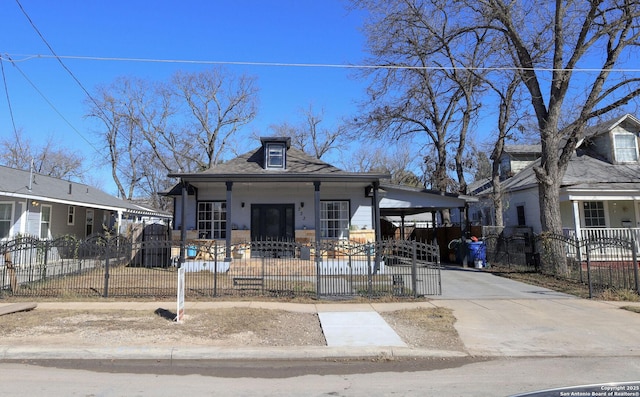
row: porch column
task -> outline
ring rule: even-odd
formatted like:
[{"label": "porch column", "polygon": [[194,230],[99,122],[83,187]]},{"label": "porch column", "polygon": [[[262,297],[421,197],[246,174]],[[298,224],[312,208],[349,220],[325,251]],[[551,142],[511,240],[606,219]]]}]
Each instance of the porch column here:
[{"label": "porch column", "polygon": [[185,181],[182,181],[181,200],[181,222],[180,245],[180,249],[179,266],[180,268],[185,261],[185,254],[186,240],[187,234],[186,227],[187,197],[188,193],[187,189],[188,185]]},{"label": "porch column", "polygon": [[[321,181],[314,181],[314,211],[315,233],[316,247],[319,247],[319,243],[321,238],[320,219],[320,189]],[[318,248],[315,249],[318,250]]]},{"label": "porch column", "polygon": [[233,182],[227,180],[226,185],[226,226],[225,230],[226,238],[226,254],[225,261],[230,263],[231,259],[231,250],[232,214],[232,190]]},{"label": "porch column", "polygon": [[575,226],[576,238],[581,239],[582,237],[581,232],[580,215],[579,206],[579,202],[575,200],[572,201],[573,208],[574,224]]},{"label": "porch column", "polygon": [[401,215],[401,229],[400,238],[401,240],[405,240],[405,215],[403,212]]},{"label": "porch column", "polygon": [[381,242],[381,224],[380,219],[379,196],[379,182],[373,182],[373,192],[372,203],[374,212],[373,217],[374,215],[375,238],[376,242]]}]

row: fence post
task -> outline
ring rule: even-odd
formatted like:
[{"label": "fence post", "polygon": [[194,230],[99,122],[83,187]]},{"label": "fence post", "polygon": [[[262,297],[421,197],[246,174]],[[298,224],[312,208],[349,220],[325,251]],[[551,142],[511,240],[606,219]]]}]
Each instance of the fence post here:
[{"label": "fence post", "polygon": [[411,268],[412,282],[413,298],[417,298],[418,294],[417,293],[417,242],[414,240],[412,243],[412,266]]},{"label": "fence post", "polygon": [[635,237],[635,233],[632,233],[631,237],[632,241],[632,255],[634,271],[635,287],[636,293],[640,294],[640,288],[639,273],[637,255],[637,249]]},{"label": "fence post", "polygon": [[105,267],[104,286],[103,297],[108,298],[109,276],[109,270],[110,263],[109,265],[110,253],[110,243],[107,241],[105,245]]},{"label": "fence post", "polygon": [[218,261],[217,259],[218,255],[217,240],[214,240],[214,251],[213,249],[214,255],[214,277],[213,296],[217,296],[217,282],[218,276],[217,267]]},{"label": "fence post", "polygon": [[587,277],[589,292],[589,298],[591,299],[593,298],[592,283],[591,279],[590,258],[589,247],[590,243],[587,239],[586,245],[585,243],[587,262]]},{"label": "fence post", "polygon": [[[316,298],[319,299],[321,294],[321,264],[320,266],[321,259],[320,244],[320,240],[316,238],[315,243],[315,253],[316,275]],[[316,227],[317,229],[317,224]]]},{"label": "fence post", "polygon": [[42,281],[46,281],[47,268],[48,260],[48,254],[51,247],[50,242],[49,240],[45,240],[44,252],[43,257],[43,262],[41,274],[40,276]]},{"label": "fence post", "polygon": [[[372,288],[372,260],[371,249],[367,249],[367,264],[368,278],[367,282],[368,286],[368,297],[371,299],[373,293]],[[380,247],[375,247],[372,242],[372,245],[376,250]],[[378,254],[376,252],[376,259]]]}]

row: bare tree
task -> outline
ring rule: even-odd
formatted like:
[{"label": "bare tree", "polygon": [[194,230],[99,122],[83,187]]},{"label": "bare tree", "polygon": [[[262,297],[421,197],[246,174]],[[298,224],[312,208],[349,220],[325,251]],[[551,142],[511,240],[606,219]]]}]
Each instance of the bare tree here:
[{"label": "bare tree", "polygon": [[[472,5],[483,17],[481,25],[490,27],[501,33],[507,42],[506,51],[511,51],[523,82],[529,92],[532,108],[536,117],[542,146],[542,156],[540,164],[535,170],[540,192],[541,221],[543,230],[560,233],[562,228],[559,200],[559,187],[571,157],[589,121],[624,105],[640,94],[640,78],[614,70],[627,58],[637,53],[640,35],[640,2],[631,0],[596,0],[580,2],[557,0],[542,7],[534,3],[493,0],[481,0]],[[590,65],[591,73],[577,71],[582,65]],[[548,50],[540,55],[540,49],[545,47],[544,43],[551,43]]]},{"label": "bare tree", "polygon": [[164,208],[164,203],[157,194],[172,186],[166,175],[173,172],[190,172],[206,169],[220,162],[229,142],[242,126],[250,122],[256,116],[257,89],[253,78],[245,76],[236,77],[227,73],[223,68],[196,73],[177,72],[168,83],[147,81],[134,78],[119,78],[107,87],[99,87],[94,96],[95,101],[88,102],[89,108],[88,115],[102,122],[99,132],[109,153],[107,160],[111,166],[113,179],[121,197],[131,199],[143,196],[149,198],[157,208]]},{"label": "bare tree", "polygon": [[425,188],[425,182],[416,174],[415,170],[420,168],[418,163],[417,165],[415,153],[411,150],[411,143],[402,141],[394,145],[386,145],[375,147],[370,144],[360,144],[358,149],[351,151],[348,156],[343,157],[340,164],[344,169],[355,172],[367,172],[376,171],[390,174],[391,178],[388,182],[392,184],[404,185]]},{"label": "bare tree", "polygon": [[[540,165],[535,168],[539,191],[541,225],[544,231],[560,233],[562,229],[559,194],[561,182],[571,157],[590,120],[608,113],[626,104],[640,94],[640,77],[615,70],[627,59],[637,57],[640,34],[640,2],[632,0],[605,0],[577,1],[559,0],[541,5],[534,2],[491,0],[481,0],[468,3],[479,15],[476,26],[493,29],[507,42],[503,49],[510,52],[530,97],[532,109],[537,121],[542,151]],[[566,261],[558,261],[556,271],[566,272]],[[585,65],[589,66],[590,72],[577,70]]]},{"label": "bare tree", "polygon": [[48,138],[42,146],[38,146],[33,144],[30,139],[24,137],[22,131],[16,131],[12,138],[3,139],[0,143],[0,158],[5,166],[25,170],[33,169],[37,173],[63,179],[83,181],[84,170],[82,165],[83,161],[83,157],[70,149],[57,147],[52,138]]},{"label": "bare tree", "polygon": [[145,83],[140,80],[125,78],[118,78],[114,83],[105,87],[98,87],[93,96],[94,100],[88,102],[89,110],[88,116],[100,120],[104,128],[101,132],[105,147],[108,151],[108,158],[104,160],[110,164],[112,177],[121,198],[132,199],[141,180],[141,166],[144,161],[144,137],[139,128],[140,124],[140,115],[135,101],[131,99],[140,93]]},{"label": "bare tree", "polygon": [[220,68],[195,73],[177,72],[171,81],[176,93],[182,101],[184,111],[191,121],[187,130],[183,130],[183,138],[197,143],[196,151],[179,153],[185,156],[198,165],[200,169],[207,169],[219,163],[226,148],[228,141],[240,128],[253,120],[257,113],[257,95],[258,91],[255,78],[244,75],[237,77]]},{"label": "bare tree", "polygon": [[[355,121],[361,131],[368,132],[375,138],[397,138],[409,135],[424,134],[425,140],[434,150],[428,149],[422,156],[427,162],[426,167],[433,172],[434,189],[450,192],[453,186],[450,172],[454,171],[458,179],[457,190],[466,194],[466,185],[463,162],[468,130],[478,110],[477,97],[482,87],[482,80],[469,71],[482,62],[485,36],[475,31],[471,34],[463,35],[465,9],[447,6],[450,2],[442,0],[401,0],[390,2],[381,2],[370,0],[353,0],[354,6],[369,10],[369,19],[365,27],[369,50],[373,57],[366,62],[377,67],[364,70],[366,75],[373,78],[368,90],[370,100],[363,108],[364,116]],[[451,146],[455,148],[455,168],[450,171],[448,157]]]},{"label": "bare tree", "polygon": [[270,126],[271,130],[282,136],[287,136],[291,138],[293,146],[301,150],[318,159],[320,159],[329,152],[333,150],[340,150],[344,148],[343,140],[346,134],[346,126],[341,124],[331,129],[319,126],[324,120],[324,110],[322,109],[319,113],[315,112],[312,105],[299,111],[303,120],[297,124],[293,125],[286,121],[280,124]]}]

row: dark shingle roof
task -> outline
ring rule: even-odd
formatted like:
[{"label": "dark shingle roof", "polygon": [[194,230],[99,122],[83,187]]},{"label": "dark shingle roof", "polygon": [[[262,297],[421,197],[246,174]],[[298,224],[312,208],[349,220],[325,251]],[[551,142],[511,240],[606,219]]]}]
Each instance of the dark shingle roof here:
[{"label": "dark shingle roof", "polygon": [[503,152],[510,154],[540,154],[542,149],[540,144],[523,144],[521,145],[505,145]]},{"label": "dark shingle roof", "polygon": [[169,177],[178,177],[202,179],[220,179],[224,178],[237,179],[276,179],[280,178],[290,180],[305,180],[335,178],[376,179],[390,178],[389,174],[348,172],[340,169],[332,165],[307,154],[301,150],[292,147],[287,150],[286,159],[286,169],[264,169],[264,150],[260,147],[252,151],[198,173],[189,174],[183,173],[170,174]]},{"label": "dark shingle roof", "polygon": [[0,194],[11,197],[37,199],[44,201],[63,203],[80,206],[117,210],[134,213],[150,213],[155,211],[151,209],[110,195],[96,188],[80,183],[68,181],[48,176],[8,167],[0,166]]}]

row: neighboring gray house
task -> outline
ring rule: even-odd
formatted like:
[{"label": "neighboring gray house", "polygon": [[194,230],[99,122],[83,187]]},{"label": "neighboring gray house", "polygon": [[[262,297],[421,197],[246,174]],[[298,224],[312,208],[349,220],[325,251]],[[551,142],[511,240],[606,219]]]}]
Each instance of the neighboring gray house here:
[{"label": "neighboring gray house", "polygon": [[261,138],[262,145],[253,151],[199,173],[183,173],[169,175],[180,179],[180,183],[167,195],[174,197],[174,238],[217,240],[226,243],[227,253],[232,244],[262,239],[289,240],[308,242],[330,239],[359,241],[359,242],[380,240],[380,222],[382,216],[403,216],[420,212],[430,212],[445,208],[464,208],[465,200],[420,189],[404,188],[381,183],[390,175],[370,172],[346,172],[290,146],[290,138],[282,137]]},{"label": "neighboring gray house", "polygon": [[[567,233],[585,237],[596,235],[607,236],[623,231],[640,231],[640,162],[639,145],[640,121],[632,115],[628,114],[588,128],[583,138],[578,143],[562,181],[560,189],[560,205],[563,227]],[[538,187],[533,168],[540,161],[536,160],[502,183],[505,194],[505,203],[504,212],[505,226],[528,226],[536,233],[541,233]],[[490,191],[486,191],[480,194],[486,196]]]},{"label": "neighboring gray house", "polygon": [[50,239],[65,235],[73,235],[79,238],[83,238],[94,233],[100,233],[106,230],[113,230],[126,219],[145,217],[168,217],[146,207],[116,198],[88,185],[64,180],[26,171],[0,166],[0,240],[10,239],[18,235],[32,236],[44,239]]}]

